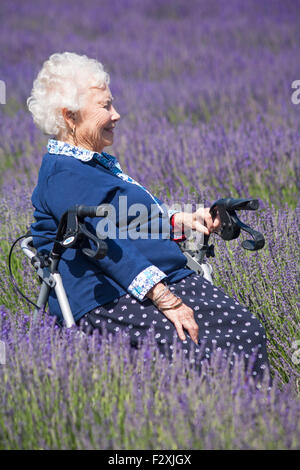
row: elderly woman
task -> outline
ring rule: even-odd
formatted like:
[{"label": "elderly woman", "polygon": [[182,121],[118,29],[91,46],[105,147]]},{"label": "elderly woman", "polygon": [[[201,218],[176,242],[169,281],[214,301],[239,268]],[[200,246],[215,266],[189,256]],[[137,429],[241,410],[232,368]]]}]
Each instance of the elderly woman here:
[{"label": "elderly woman", "polygon": [[[59,220],[67,209],[77,204],[94,205],[109,204],[116,209],[115,236],[107,238],[108,254],[104,259],[94,261],[88,258],[79,250],[67,249],[60,262],[59,269],[76,323],[88,332],[105,327],[110,334],[122,330],[128,333],[132,345],[136,346],[150,328],[154,328],[156,340],[162,355],[167,352],[172,357],[174,334],[178,334],[187,355],[193,347],[194,358],[209,358],[214,348],[243,354],[246,360],[254,356],[253,376],[260,376],[268,363],[264,330],[258,320],[246,309],[186,266],[187,261],[179,247],[173,240],[174,230],[182,227],[183,220],[189,228],[207,234],[218,229],[220,222],[218,217],[213,221],[207,208],[188,214],[183,212],[169,213],[164,209],[163,203],[137,182],[123,172],[116,158],[104,152],[104,148],[112,145],[116,126],[121,117],[113,105],[113,99],[109,86],[109,77],[100,63],[88,57],[66,52],[61,54],[54,54],[45,62],[34,83],[28,106],[35,122],[45,133],[51,136],[39,173],[38,182],[32,196],[36,222],[31,225],[31,230],[35,247],[41,252],[49,252],[52,246],[49,241],[35,236],[40,235],[55,238]],[[168,224],[171,236],[163,238],[161,229],[154,237],[127,238],[119,227],[130,224],[132,217],[120,209],[125,197],[127,198],[127,207],[139,202],[150,211],[145,225],[151,227],[151,219],[171,217]],[[61,322],[62,316],[57,299],[52,291],[49,300],[49,311]],[[97,219],[87,219],[90,229],[97,233]]]}]

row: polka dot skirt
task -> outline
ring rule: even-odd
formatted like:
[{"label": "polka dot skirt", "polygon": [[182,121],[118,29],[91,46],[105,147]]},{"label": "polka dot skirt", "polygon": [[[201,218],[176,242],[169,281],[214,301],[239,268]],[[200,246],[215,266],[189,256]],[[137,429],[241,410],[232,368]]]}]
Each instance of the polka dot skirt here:
[{"label": "polka dot skirt", "polygon": [[[175,283],[169,284],[170,291],[179,296],[194,312],[194,317],[199,327],[199,347],[192,341],[187,331],[185,330],[186,341],[178,340],[182,345],[184,351],[187,355],[193,347],[194,357],[200,359],[209,358],[213,350],[225,350],[243,354],[246,360],[255,354],[255,361],[252,368],[253,376],[260,377],[268,364],[265,331],[257,318],[235,300],[226,295],[219,289],[204,279],[201,275],[193,274]],[[154,328],[155,338],[162,354],[168,353],[171,358],[173,353],[173,334],[177,332],[172,322],[165,317],[154,305],[149,299],[142,302],[127,294],[111,302],[94,309],[83,316],[77,323],[89,335],[95,328],[100,330],[104,325],[108,333],[115,333],[124,329],[129,335],[132,346],[136,346],[140,340],[144,337],[151,326]]]}]

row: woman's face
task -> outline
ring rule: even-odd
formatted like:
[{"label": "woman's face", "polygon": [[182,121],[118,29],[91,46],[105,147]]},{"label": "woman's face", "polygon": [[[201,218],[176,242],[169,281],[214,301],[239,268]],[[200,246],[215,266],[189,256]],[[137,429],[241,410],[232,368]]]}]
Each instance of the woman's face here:
[{"label": "woman's face", "polygon": [[120,119],[120,115],[117,112],[112,104],[112,96],[109,87],[107,86],[102,89],[96,87],[92,87],[88,89],[85,101],[83,106],[77,114],[74,124],[76,127],[76,136],[75,145],[83,147],[101,153],[104,147],[112,145],[114,136],[114,130],[116,123]]}]

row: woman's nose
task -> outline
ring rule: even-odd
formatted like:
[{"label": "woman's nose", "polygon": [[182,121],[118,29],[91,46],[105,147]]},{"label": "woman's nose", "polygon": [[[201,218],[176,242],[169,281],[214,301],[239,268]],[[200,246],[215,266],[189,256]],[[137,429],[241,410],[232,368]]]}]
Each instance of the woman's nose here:
[{"label": "woman's nose", "polygon": [[120,115],[112,105],[112,120],[117,121],[120,119]]}]

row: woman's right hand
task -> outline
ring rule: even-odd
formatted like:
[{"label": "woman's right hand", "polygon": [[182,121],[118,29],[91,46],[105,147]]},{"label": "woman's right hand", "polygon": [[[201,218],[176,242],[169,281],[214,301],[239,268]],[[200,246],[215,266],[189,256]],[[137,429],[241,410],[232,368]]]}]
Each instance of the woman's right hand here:
[{"label": "woman's right hand", "polygon": [[174,309],[166,310],[162,312],[174,325],[179,337],[183,342],[186,338],[185,334],[183,328],[187,330],[192,340],[197,344],[199,340],[199,328],[194,318],[194,314],[193,309],[183,303],[182,305]]},{"label": "woman's right hand", "polygon": [[[165,306],[165,302],[161,297],[161,301],[157,300],[157,308],[173,323],[175,327],[179,337],[183,342],[186,338],[183,328],[187,330],[192,340],[197,344],[199,339],[199,328],[194,318],[194,314],[193,309],[183,303],[179,306],[173,309],[164,310],[160,310],[160,306],[163,308]],[[160,282],[153,287],[148,291],[147,296],[150,300],[154,300],[155,298],[159,298],[160,294],[167,288]],[[167,303],[171,305],[175,302],[180,299],[168,290],[167,291],[169,297]]]}]

